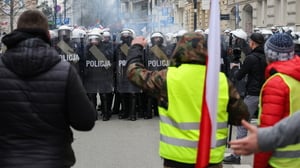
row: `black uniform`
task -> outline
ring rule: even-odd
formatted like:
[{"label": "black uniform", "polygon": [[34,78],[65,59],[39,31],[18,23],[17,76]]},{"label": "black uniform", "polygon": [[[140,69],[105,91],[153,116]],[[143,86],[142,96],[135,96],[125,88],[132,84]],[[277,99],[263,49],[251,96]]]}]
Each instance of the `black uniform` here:
[{"label": "black uniform", "polygon": [[109,120],[110,116],[110,107],[111,95],[113,91],[113,70],[112,63],[113,61],[112,46],[107,45],[99,41],[99,44],[88,44],[86,48],[85,64],[84,77],[84,85],[89,96],[96,109],[97,103],[97,93],[101,94],[100,95],[101,105],[101,109],[103,117],[103,121]]},{"label": "black uniform", "polygon": [[[152,37],[151,40],[152,46],[148,47],[147,50],[145,60],[145,67],[150,70],[153,71],[158,70],[158,71],[166,68],[169,66],[170,62],[169,57],[171,56],[167,53],[167,49],[163,44],[163,39],[159,37],[157,37],[161,40],[156,41],[152,39],[156,37]],[[143,96],[146,107],[145,108],[144,118],[147,119],[151,119],[154,112],[154,115],[158,115],[158,106],[157,99],[153,97],[146,93],[144,93]]]},{"label": "black uniform", "polygon": [[133,121],[136,120],[136,110],[138,94],[142,91],[137,87],[132,84],[128,79],[126,73],[126,66],[128,50],[131,44],[132,38],[133,40],[132,36],[127,36],[125,37],[121,37],[122,43],[117,46],[115,51],[116,69],[116,79],[115,83],[116,93],[114,108],[114,110],[118,110],[121,104],[122,109],[121,110],[119,114],[119,118],[122,119],[128,118],[128,119]]}]

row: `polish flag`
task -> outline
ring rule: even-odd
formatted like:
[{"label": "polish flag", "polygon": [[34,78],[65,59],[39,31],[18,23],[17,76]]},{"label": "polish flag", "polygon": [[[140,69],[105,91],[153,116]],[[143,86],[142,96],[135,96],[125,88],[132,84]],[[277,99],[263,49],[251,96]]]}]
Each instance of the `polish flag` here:
[{"label": "polish flag", "polygon": [[215,146],[216,142],[216,133],[217,121],[216,116],[217,118],[218,96],[218,91],[219,85],[220,59],[220,50],[221,46],[220,39],[220,13],[219,0],[210,0],[210,14],[209,25],[208,48],[208,54],[206,74],[204,91],[202,107],[202,111],[200,129],[200,135],[198,145],[197,157],[196,168],[204,168],[208,167],[209,163],[210,152],[210,148]]}]

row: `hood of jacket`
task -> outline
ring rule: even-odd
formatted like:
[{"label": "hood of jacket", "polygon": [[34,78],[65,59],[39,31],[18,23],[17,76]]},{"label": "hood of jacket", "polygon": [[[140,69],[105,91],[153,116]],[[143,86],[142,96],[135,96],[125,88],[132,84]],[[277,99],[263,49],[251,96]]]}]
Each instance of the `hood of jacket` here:
[{"label": "hood of jacket", "polygon": [[7,50],[3,54],[1,58],[6,67],[15,73],[19,76],[25,78],[32,77],[40,74],[48,70],[58,63],[61,59],[55,49],[50,47],[50,41],[47,32],[37,29],[16,29],[16,30],[2,38],[2,42],[7,46]]},{"label": "hood of jacket", "polygon": [[299,81],[300,81],[300,59],[298,56],[294,56],[294,58],[290,60],[286,61],[278,61],[270,63],[267,67],[265,71],[265,77],[268,78],[272,75],[276,73],[277,72],[288,75],[294,78]]}]

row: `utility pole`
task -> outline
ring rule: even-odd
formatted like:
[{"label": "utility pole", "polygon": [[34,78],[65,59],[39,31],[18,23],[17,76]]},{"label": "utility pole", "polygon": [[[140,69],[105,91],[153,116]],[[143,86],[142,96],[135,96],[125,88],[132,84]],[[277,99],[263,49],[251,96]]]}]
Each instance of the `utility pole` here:
[{"label": "utility pole", "polygon": [[53,0],[54,8],[54,26],[55,30],[57,26],[57,21],[56,23],[57,19],[57,0]]},{"label": "utility pole", "polygon": [[82,5],[82,0],[80,0],[80,24],[82,27],[83,23],[83,19],[82,16],[83,18]]},{"label": "utility pole", "polygon": [[239,6],[238,2],[235,6],[235,29],[238,29],[239,27],[240,18],[239,13]]},{"label": "utility pole", "polygon": [[64,0],[64,21],[63,21],[65,25],[66,15],[66,9],[67,11],[66,2],[68,0]]},{"label": "utility pole", "polygon": [[193,0],[194,6],[194,32],[197,28],[197,0]]},{"label": "utility pole", "polygon": [[153,27],[152,23],[153,25],[152,14],[152,0],[148,0],[148,19],[147,19],[149,23],[150,21],[150,29],[152,33],[153,31]]}]

